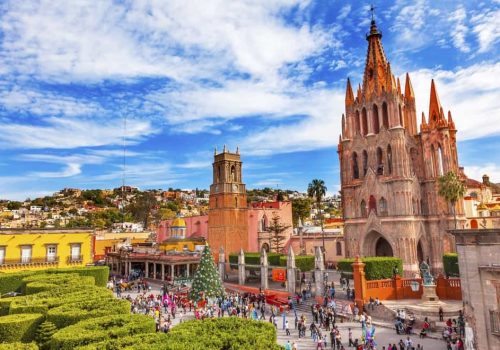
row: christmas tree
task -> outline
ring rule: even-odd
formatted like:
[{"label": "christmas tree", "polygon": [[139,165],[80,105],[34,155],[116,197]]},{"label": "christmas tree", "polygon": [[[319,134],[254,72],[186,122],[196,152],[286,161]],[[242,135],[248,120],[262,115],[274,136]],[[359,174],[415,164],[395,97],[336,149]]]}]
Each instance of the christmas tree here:
[{"label": "christmas tree", "polygon": [[190,293],[190,298],[195,301],[199,301],[201,298],[223,296],[224,291],[219,273],[216,267],[208,244],[206,244],[201,256],[200,263],[195,273]]}]

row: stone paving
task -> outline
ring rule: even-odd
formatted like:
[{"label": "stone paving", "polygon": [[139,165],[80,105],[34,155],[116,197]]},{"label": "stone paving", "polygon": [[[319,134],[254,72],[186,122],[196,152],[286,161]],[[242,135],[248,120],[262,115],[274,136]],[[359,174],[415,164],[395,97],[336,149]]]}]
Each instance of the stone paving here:
[{"label": "stone paving", "polygon": [[[289,341],[291,343],[296,342],[299,350],[303,350],[316,349],[317,347],[310,335],[307,329],[305,338],[298,338],[298,332],[294,327],[294,316],[292,311],[286,316],[289,322],[291,335],[287,336],[283,327],[283,319],[281,316],[277,317],[278,331],[278,343],[284,345]],[[375,338],[377,344],[377,349],[381,350],[384,345],[386,348],[389,343],[399,342],[400,339],[406,339],[396,333],[391,324],[373,321],[376,329]],[[337,322],[337,325],[340,330],[342,342],[346,349],[354,349],[348,347],[348,329],[351,328],[354,337],[361,338],[361,327],[359,322],[345,322],[343,323]],[[423,346],[425,350],[435,350],[446,349],[446,345],[443,340],[429,338],[423,339],[419,339],[418,335],[410,335],[415,347],[419,344]],[[308,327],[311,321],[310,304],[307,302],[298,306],[297,311],[298,316],[305,315]],[[195,318],[193,312],[184,315],[177,313],[176,318],[172,320],[174,326],[183,321]],[[152,288],[151,293],[157,294],[161,292],[159,284],[151,283]],[[139,294],[135,291],[121,293],[123,298],[129,295],[134,298]],[[266,321],[262,322],[268,322],[270,314],[267,313]],[[327,331],[326,333],[328,342],[330,341],[329,334]],[[327,349],[331,349],[329,342]],[[439,338],[436,334],[434,338]]]}]

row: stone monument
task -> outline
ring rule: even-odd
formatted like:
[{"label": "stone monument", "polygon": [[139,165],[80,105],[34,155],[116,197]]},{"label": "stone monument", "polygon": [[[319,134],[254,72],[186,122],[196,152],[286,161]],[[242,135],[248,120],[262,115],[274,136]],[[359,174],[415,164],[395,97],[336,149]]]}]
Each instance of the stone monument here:
[{"label": "stone monument", "polygon": [[268,289],[268,258],[266,249],[262,249],[260,260],[261,264],[260,268],[261,272],[261,287],[262,291]]},{"label": "stone monument", "polygon": [[225,254],[223,246],[221,246],[219,252],[219,258],[218,262],[219,274],[222,282],[224,281],[225,275]]},{"label": "stone monument", "polygon": [[244,285],[245,283],[246,276],[245,269],[245,257],[243,249],[241,249],[238,258],[238,280],[240,285]]},{"label": "stone monument", "polygon": [[436,286],[434,278],[430,272],[429,265],[423,260],[420,265],[420,270],[422,278],[423,289],[422,300],[425,304],[436,304],[440,301],[436,293]]},{"label": "stone monument", "polygon": [[292,248],[290,244],[288,253],[287,264],[287,290],[290,294],[294,295],[296,291],[296,273],[295,256]]},{"label": "stone monument", "polygon": [[315,276],[315,284],[316,296],[324,296],[324,270],[325,270],[322,250],[321,249],[320,247],[316,247],[315,258],[315,268],[314,272]]}]

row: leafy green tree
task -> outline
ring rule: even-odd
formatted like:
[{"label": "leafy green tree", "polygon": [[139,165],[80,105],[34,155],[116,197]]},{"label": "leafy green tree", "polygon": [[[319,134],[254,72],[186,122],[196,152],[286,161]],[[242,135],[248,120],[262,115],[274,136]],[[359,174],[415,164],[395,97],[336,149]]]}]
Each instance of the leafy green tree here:
[{"label": "leafy green tree", "polygon": [[282,253],[283,247],[283,242],[286,238],[284,232],[291,226],[280,223],[280,216],[274,215],[271,220],[271,222],[267,229],[271,235],[270,239],[272,248],[273,246],[276,253]]},{"label": "leafy green tree", "polygon": [[22,207],[22,203],[17,201],[11,201],[7,203],[7,209],[12,210],[17,210],[21,208]]},{"label": "leafy green tree", "polygon": [[152,212],[158,205],[156,197],[153,193],[149,192],[143,192],[135,196],[135,201],[127,207],[127,211],[132,214],[133,218],[137,221],[142,222],[145,229],[147,229],[150,223],[153,218]]},{"label": "leafy green tree", "polygon": [[216,267],[211,252],[210,247],[206,244],[201,256],[200,262],[195,273],[190,293],[190,298],[195,301],[200,300],[202,296],[209,297],[215,297],[224,295],[224,291],[218,269]]},{"label": "leafy green tree", "polygon": [[462,181],[456,173],[450,170],[448,173],[438,178],[438,192],[441,197],[451,204],[451,208],[454,216],[455,229],[457,229],[456,204],[459,199],[463,198],[465,191],[465,187]]},{"label": "leafy green tree", "polygon": [[293,198],[291,202],[292,202],[292,215],[294,227],[298,225],[299,218],[302,220],[304,220],[310,216],[311,206],[311,199],[309,198]]},{"label": "leafy green tree", "polygon": [[309,183],[307,192],[309,197],[315,200],[318,213],[320,219],[322,234],[322,244],[323,258],[325,254],[325,240],[323,222],[323,215],[321,211],[321,206],[322,198],[325,196],[327,189],[323,180],[317,179],[313,179],[311,183]]}]

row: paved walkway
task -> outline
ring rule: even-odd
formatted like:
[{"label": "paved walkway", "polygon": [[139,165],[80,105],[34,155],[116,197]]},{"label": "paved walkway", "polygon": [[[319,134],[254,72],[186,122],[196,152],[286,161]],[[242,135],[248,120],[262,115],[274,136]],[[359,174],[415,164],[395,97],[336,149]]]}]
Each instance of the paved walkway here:
[{"label": "paved walkway", "polygon": [[[318,348],[310,336],[309,330],[307,329],[305,338],[298,338],[298,332],[294,327],[294,315],[292,310],[286,317],[289,322],[291,335],[287,336],[283,327],[283,319],[281,315],[276,318],[278,326],[278,343],[284,345],[289,341],[291,343],[296,342],[299,350],[310,350]],[[381,350],[383,346],[387,347],[388,343],[400,342],[402,336],[396,334],[392,325],[387,323],[373,321],[376,329],[375,336],[376,343],[378,344],[377,349]],[[346,322],[342,323],[338,322],[337,325],[341,334],[342,343],[347,350],[349,328],[351,328],[353,333],[354,338],[361,338],[361,327],[359,322]],[[419,344],[423,345],[425,350],[435,350],[446,349],[445,343],[441,340],[428,338],[424,339],[419,339],[418,335],[412,335],[411,338],[415,347]],[[312,318],[310,308],[312,300],[309,300],[297,307],[297,312],[298,316],[305,315],[308,329]],[[183,321],[194,319],[194,313],[189,311],[186,315],[182,315],[178,312],[175,319],[172,320],[174,326]],[[160,293],[160,284],[151,283],[152,288],[151,293],[156,294]],[[122,293],[122,297],[129,295],[134,298],[139,294],[135,291]],[[321,332],[327,336],[328,344],[327,350],[331,348],[329,332]],[[270,314],[266,312],[266,321],[262,322],[268,322]]]}]

